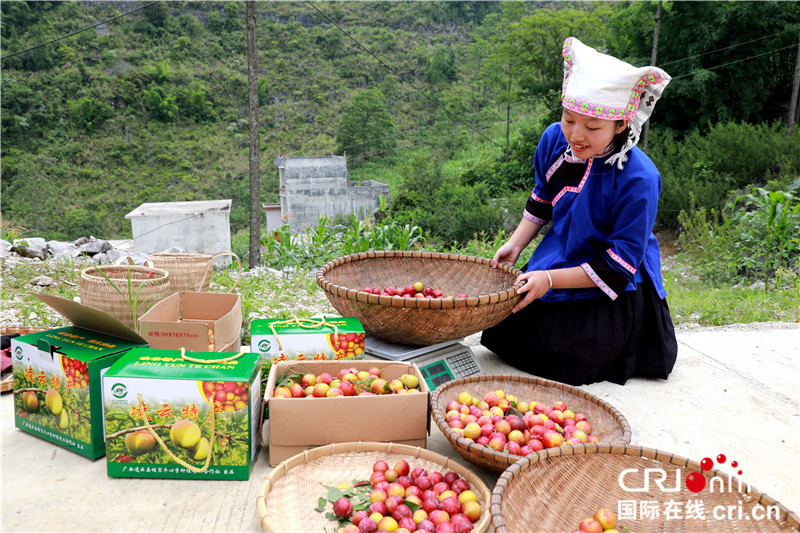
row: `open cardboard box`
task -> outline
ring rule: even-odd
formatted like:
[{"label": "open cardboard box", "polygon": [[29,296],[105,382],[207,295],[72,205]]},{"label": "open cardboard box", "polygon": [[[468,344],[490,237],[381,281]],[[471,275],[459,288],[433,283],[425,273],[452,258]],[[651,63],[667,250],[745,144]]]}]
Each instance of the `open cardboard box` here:
[{"label": "open cardboard box", "polygon": [[106,370],[132,347],[147,347],[147,342],[124,324],[105,312],[53,295],[39,293],[34,295],[67,318],[74,325],[12,338],[11,345],[14,392],[14,417],[17,428],[92,459],[105,455],[105,447],[101,379]]},{"label": "open cardboard box", "polygon": [[242,322],[241,299],[239,294],[232,293],[184,292],[174,294],[158,302],[139,318],[139,334],[149,342],[151,348],[173,350],[200,351],[238,351],[241,343],[241,328]]},{"label": "open cardboard box", "polygon": [[[364,441],[392,442],[425,448],[430,427],[429,404],[430,390],[416,365],[411,363],[369,360],[311,361],[277,361],[271,368],[265,395],[269,410],[269,462],[273,467],[292,456],[314,447],[339,442]],[[421,393],[321,398],[272,398],[273,392],[280,377],[287,371],[291,374],[311,372],[317,375],[326,372],[336,376],[343,367],[364,370],[373,367],[380,369],[382,378],[389,380],[408,374],[416,375],[420,384]]]}]

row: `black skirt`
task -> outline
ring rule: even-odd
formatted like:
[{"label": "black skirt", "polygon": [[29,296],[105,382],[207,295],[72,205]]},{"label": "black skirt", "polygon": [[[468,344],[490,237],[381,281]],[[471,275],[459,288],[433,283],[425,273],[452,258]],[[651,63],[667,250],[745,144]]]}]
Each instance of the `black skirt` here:
[{"label": "black skirt", "polygon": [[633,376],[666,379],[674,366],[677,355],[677,343],[667,302],[659,297],[647,274],[637,290],[620,293],[616,301],[603,297],[557,302],[534,301],[496,326],[483,331],[481,343],[514,367],[534,375],[574,385],[608,381],[622,385]]}]

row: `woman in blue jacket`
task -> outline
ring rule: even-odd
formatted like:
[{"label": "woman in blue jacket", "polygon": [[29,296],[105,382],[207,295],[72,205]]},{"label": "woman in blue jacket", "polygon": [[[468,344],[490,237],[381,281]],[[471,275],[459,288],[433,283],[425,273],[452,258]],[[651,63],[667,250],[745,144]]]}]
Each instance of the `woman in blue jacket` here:
[{"label": "woman in blue jacket", "polygon": [[643,125],[671,77],[656,67],[637,68],[595,50],[572,37],[566,39],[563,48],[565,71],[562,92],[562,119],[545,130],[535,152],[535,184],[517,229],[495,254],[493,264],[514,264],[523,250],[545,226],[550,226],[519,279],[526,282],[518,291],[523,295],[510,317],[482,334],[482,344],[518,368],[539,376],[576,385],[606,380],[623,385],[632,375],[666,379],[676,361],[677,345],[662,282],[658,241],[653,234],[662,179],[653,162],[636,145]]}]

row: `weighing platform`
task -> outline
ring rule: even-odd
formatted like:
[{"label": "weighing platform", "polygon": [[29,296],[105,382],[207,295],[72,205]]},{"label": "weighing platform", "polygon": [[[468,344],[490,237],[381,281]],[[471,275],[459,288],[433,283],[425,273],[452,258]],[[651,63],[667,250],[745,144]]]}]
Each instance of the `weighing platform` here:
[{"label": "weighing platform", "polygon": [[428,386],[432,390],[442,384],[452,380],[470,376],[480,374],[482,369],[470,347],[457,340],[426,346],[414,346],[391,343],[375,337],[367,336],[365,340],[365,352],[372,356],[395,361],[411,361],[417,365]]}]

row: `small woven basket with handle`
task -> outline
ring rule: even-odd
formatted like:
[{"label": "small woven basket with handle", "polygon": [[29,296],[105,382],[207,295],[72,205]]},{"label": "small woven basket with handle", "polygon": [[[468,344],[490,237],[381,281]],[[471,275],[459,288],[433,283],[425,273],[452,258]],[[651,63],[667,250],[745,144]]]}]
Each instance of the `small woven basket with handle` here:
[{"label": "small woven basket with handle", "polygon": [[[343,316],[357,316],[368,334],[391,342],[415,345],[429,345],[463,338],[495,325],[511,314],[511,310],[520,297],[516,292],[515,280],[522,271],[504,264],[492,269],[487,258],[453,254],[413,251],[370,251],[346,256],[327,263],[317,272],[317,283],[322,287],[332,306]],[[371,294],[361,290],[367,287],[384,289],[388,286],[403,287],[418,281],[454,298],[419,298]],[[463,293],[469,297],[456,297]]]},{"label": "small woven basket with handle", "polygon": [[130,264],[116,264],[126,258],[121,258],[113,265],[98,265],[82,270],[79,285],[79,290],[82,304],[106,312],[135,331],[138,318],[156,303],[172,293],[168,272],[148,265],[141,266]]},{"label": "small woven basket with handle", "polygon": [[323,485],[334,486],[344,483],[351,484],[354,480],[367,480],[372,472],[372,465],[380,459],[392,465],[405,458],[412,470],[418,467],[444,474],[448,471],[453,471],[470,483],[471,489],[476,493],[482,510],[480,518],[474,524],[473,532],[482,533],[488,530],[490,520],[488,509],[491,491],[478,475],[454,460],[423,448],[393,443],[361,442],[349,442],[332,444],[312,449],[285,460],[273,469],[261,485],[257,499],[257,510],[263,530],[268,533],[310,533],[336,530],[337,524],[315,510],[321,497],[326,497],[327,491]]},{"label": "small woven basket with handle", "polygon": [[[770,497],[750,487],[746,483],[717,469],[706,471],[697,462],[660,450],[636,446],[600,444],[586,444],[553,448],[524,458],[503,472],[493,490],[491,507],[492,523],[497,533],[574,531],[583,519],[591,516],[600,508],[608,508],[618,515],[616,530],[637,533],[717,533],[794,532],[800,530],[800,517]],[[688,476],[701,476],[705,483],[700,491],[689,490]],[[654,481],[658,479],[663,489]]]},{"label": "small woven basket with handle", "polygon": [[232,252],[221,252],[214,255],[190,253],[173,253],[161,252],[148,255],[148,260],[157,268],[167,271],[170,277],[171,292],[206,292],[209,287],[213,272],[213,265],[215,258],[223,256],[231,256],[236,259],[238,267],[238,276],[230,292],[234,290],[237,285],[242,274],[242,265],[238,256]]},{"label": "small woven basket with handle", "polygon": [[467,392],[473,397],[483,399],[487,393],[502,390],[507,394],[512,394],[520,401],[535,401],[549,406],[558,401],[563,401],[572,412],[584,414],[591,426],[591,433],[597,435],[600,442],[619,444],[630,444],[632,432],[629,424],[623,415],[614,407],[592,394],[575,387],[562,383],[537,377],[518,375],[480,375],[453,380],[443,384],[436,388],[431,395],[431,411],[436,424],[459,454],[472,463],[498,474],[524,457],[503,452],[499,452],[461,436],[448,425],[445,409],[449,402],[457,399],[460,393]]}]

